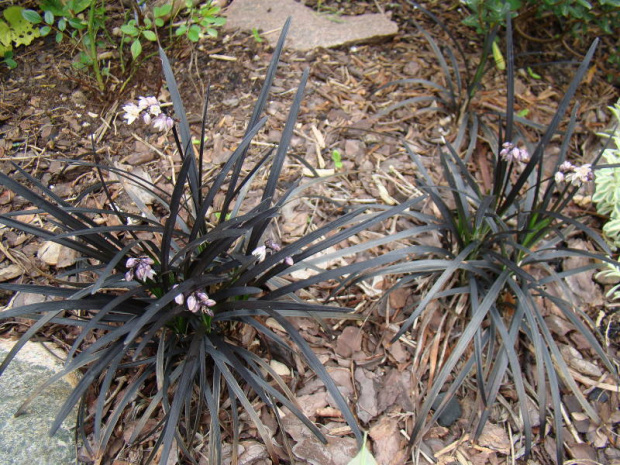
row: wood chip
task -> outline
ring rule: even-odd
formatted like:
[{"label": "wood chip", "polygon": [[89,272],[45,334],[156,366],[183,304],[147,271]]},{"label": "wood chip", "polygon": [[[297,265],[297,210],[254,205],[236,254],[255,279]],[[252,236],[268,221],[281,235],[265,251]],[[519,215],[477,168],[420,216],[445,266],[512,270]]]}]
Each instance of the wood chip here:
[{"label": "wood chip", "polygon": [[335,351],[337,354],[344,358],[349,358],[352,354],[361,350],[362,333],[361,329],[353,326],[345,327],[337,340]]},{"label": "wood chip", "polygon": [[76,251],[60,244],[50,241],[46,241],[37,253],[37,257],[49,266],[55,266],[58,268],[65,268],[73,265],[76,261],[78,255]]},{"label": "wood chip", "polygon": [[403,442],[399,433],[398,421],[387,417],[383,417],[380,421],[370,429],[369,434],[373,441],[373,449],[375,454],[375,458],[378,464],[383,465],[396,465],[405,464],[406,460],[405,450]]},{"label": "wood chip", "polygon": [[579,351],[573,347],[568,345],[561,345],[560,350],[565,359],[568,363],[570,367],[584,375],[595,377],[599,377],[603,375],[602,370],[592,362],[585,360]]},{"label": "wood chip", "polygon": [[9,264],[8,266],[0,268],[0,282],[7,281],[18,277],[22,275],[24,271],[21,267],[15,264]]},{"label": "wood chip", "polygon": [[478,442],[480,445],[501,453],[507,455],[510,453],[511,448],[511,444],[506,430],[498,425],[488,422],[487,422],[479,438]]},{"label": "wood chip", "polygon": [[272,369],[280,376],[291,376],[291,372],[289,367],[284,364],[276,360],[271,360],[269,364]]}]

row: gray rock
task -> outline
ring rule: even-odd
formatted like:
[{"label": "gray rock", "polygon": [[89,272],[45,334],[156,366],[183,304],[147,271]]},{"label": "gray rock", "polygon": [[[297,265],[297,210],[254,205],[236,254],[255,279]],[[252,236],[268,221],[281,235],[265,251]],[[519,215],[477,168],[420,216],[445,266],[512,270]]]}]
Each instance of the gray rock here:
[{"label": "gray rock", "polygon": [[[76,412],[70,415],[54,436],[49,436],[50,427],[56,415],[77,381],[74,376],[68,376],[47,388],[29,406],[26,414],[17,417],[13,415],[35,388],[61,369],[62,364],[38,343],[27,343],[0,378],[0,460],[0,465],[22,465],[27,464],[48,465],[76,464],[76,449],[74,429],[76,421]],[[0,340],[0,361],[4,359],[16,341]]]},{"label": "gray rock", "polygon": [[293,0],[234,0],[225,12],[227,19],[226,28],[250,30],[255,28],[263,32],[263,36],[274,46],[277,41],[280,30],[288,17],[292,17],[292,21],[287,38],[286,45],[296,50],[307,51],[320,47],[328,48],[380,41],[393,37],[398,31],[398,25],[383,14],[367,14],[356,16],[332,16],[318,13],[300,3]]},{"label": "gray rock", "polygon": [[[450,399],[445,407],[442,412],[437,419],[438,424],[443,427],[450,427],[460,418],[462,414],[462,410],[458,400],[455,396]],[[432,405],[432,409],[435,410],[439,408],[446,394],[445,392],[438,395]]]}]

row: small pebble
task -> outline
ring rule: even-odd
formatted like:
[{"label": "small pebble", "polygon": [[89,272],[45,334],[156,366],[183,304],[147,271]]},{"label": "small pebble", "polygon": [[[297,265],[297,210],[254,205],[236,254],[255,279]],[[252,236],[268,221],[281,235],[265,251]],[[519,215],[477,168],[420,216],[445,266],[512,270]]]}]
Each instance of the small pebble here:
[{"label": "small pebble", "polygon": [[[461,417],[462,413],[462,409],[458,400],[456,397],[452,397],[448,402],[443,411],[438,417],[437,422],[440,426],[445,427],[450,427]],[[438,408],[445,397],[446,393],[440,393],[437,397],[433,403],[432,408],[434,411]]]}]

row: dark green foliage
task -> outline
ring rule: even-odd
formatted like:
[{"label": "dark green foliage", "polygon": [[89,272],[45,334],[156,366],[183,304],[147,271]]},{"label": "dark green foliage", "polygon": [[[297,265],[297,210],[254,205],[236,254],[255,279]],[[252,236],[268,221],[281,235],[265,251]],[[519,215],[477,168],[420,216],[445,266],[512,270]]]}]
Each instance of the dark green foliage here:
[{"label": "dark green foliage", "polygon": [[[607,71],[607,78],[612,82],[618,83],[619,57],[617,51],[620,44],[617,32],[620,28],[620,0],[466,0],[459,2],[466,5],[471,13],[463,22],[467,25],[475,28],[477,33],[487,35],[495,28],[505,25],[506,14],[510,14],[522,35],[535,45],[539,42],[553,42],[558,41],[576,43],[579,48],[585,48],[593,38],[605,36]],[[539,36],[538,31],[544,31],[544,35]]]},{"label": "dark green foliage", "polygon": [[524,0],[466,0],[462,2],[470,9],[471,13],[463,22],[469,26],[475,27],[478,33],[484,33],[498,25],[504,26],[507,12],[518,21],[521,18],[525,19],[540,18],[551,14],[560,20],[566,31],[575,34],[588,34],[593,27],[606,34],[613,34],[620,26],[620,0],[596,0],[591,2],[584,0]]}]

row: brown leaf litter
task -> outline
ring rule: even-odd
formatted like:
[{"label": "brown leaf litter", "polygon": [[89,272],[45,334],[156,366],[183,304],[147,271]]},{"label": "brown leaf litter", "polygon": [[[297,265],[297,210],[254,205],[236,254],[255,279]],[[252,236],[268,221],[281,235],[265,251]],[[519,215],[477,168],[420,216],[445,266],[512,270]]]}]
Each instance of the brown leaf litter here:
[{"label": "brown leaf litter", "polygon": [[[330,170],[335,176],[312,191],[316,198],[287,203],[279,227],[284,242],[308,233],[312,227],[331,220],[341,212],[335,203],[345,206],[397,202],[414,194],[416,173],[401,143],[405,139],[421,156],[432,175],[436,175],[436,144],[443,137],[454,142],[454,119],[443,119],[407,106],[379,116],[379,112],[405,99],[422,95],[428,90],[403,86],[374,91],[391,80],[415,77],[434,80],[442,79],[434,57],[415,29],[408,25],[408,16],[425,19],[404,4],[394,14],[403,31],[390,43],[343,49],[284,54],[268,110],[269,126],[252,145],[258,155],[272,147],[282,129],[291,91],[296,88],[303,67],[310,67],[311,76],[290,152],[318,169]],[[127,95],[117,96],[114,102],[98,99],[69,78],[70,61],[55,49],[38,42],[16,71],[3,75],[0,114],[0,165],[8,173],[13,161],[46,183],[54,184],[63,197],[72,197],[95,181],[85,170],[64,170],[58,159],[89,157],[91,132],[96,134],[98,151],[108,160],[134,167],[157,182],[181,165],[170,140],[121,123],[119,108],[124,102],[139,95],[160,94],[159,64],[149,62],[143,77]],[[456,317],[432,308],[420,318],[416,330],[394,343],[388,343],[405,309],[415,302],[417,290],[400,287],[377,309],[378,295],[390,284],[379,280],[357,289],[349,298],[366,318],[365,323],[346,322],[324,327],[309,319],[296,322],[369,433],[371,450],[380,465],[412,463],[404,453],[416,410],[451,349],[450,332],[459,325]],[[196,135],[206,81],[212,84],[205,171],[212,175],[240,141],[272,50],[246,33],[230,32],[195,49],[170,50],[193,130]],[[594,405],[601,420],[597,423],[582,416],[579,403],[566,400],[567,452],[575,462],[619,463],[617,385],[594,360],[587,344],[557,308],[547,304],[544,317],[567,358],[577,382],[587,396],[597,388],[609,395],[606,401]],[[299,359],[270,348],[271,365],[288,380],[304,413],[319,424],[329,443],[325,447],[292,415],[283,410],[282,429],[257,401],[254,406],[271,430],[277,452],[286,460],[283,431],[290,442],[292,451],[299,463],[346,465],[357,452],[357,445],[324,388]],[[521,443],[517,420],[505,412],[516,409],[509,385],[500,397],[504,408],[495,411],[477,443],[470,438],[469,420],[476,408],[473,386],[458,394],[465,413],[450,428],[435,426],[428,431],[417,454],[419,464],[429,463],[432,455],[438,463],[507,464],[520,454]],[[27,271],[47,279],[72,260],[63,249],[36,255],[41,244],[4,229],[0,230],[0,280],[20,279]],[[551,70],[539,81],[520,73],[517,79],[517,111],[527,109],[532,120],[546,123],[557,105],[563,77]],[[607,126],[609,117],[599,110],[617,99],[618,93],[597,79],[582,90],[577,144],[586,149],[592,145],[593,133]],[[570,287],[594,322],[606,311],[600,286],[584,273],[570,282]],[[247,417],[243,417],[238,463],[265,464],[272,462]],[[504,77],[491,70],[475,103],[480,109],[495,110],[504,107]],[[153,443],[145,440],[142,451],[125,452],[125,440],[133,422],[128,413],[114,443],[115,463],[139,463]],[[480,47],[454,11],[442,11],[474,60]],[[553,463],[554,441],[547,431],[538,431],[542,445],[534,449],[531,465]],[[303,166],[291,157],[283,172],[286,183],[303,178]],[[140,194],[119,188],[113,191],[114,199],[128,209]],[[5,212],[24,207],[6,191],[0,192],[0,211]],[[53,327],[41,335],[70,344],[76,334]],[[351,13],[376,10],[374,2],[345,2]],[[238,336],[246,347],[262,347],[255,334],[250,330]],[[301,297],[318,299],[329,294],[328,288],[312,290]],[[333,150],[341,151],[343,168],[337,168],[332,157]],[[17,321],[5,334],[20,334],[25,326]],[[224,456],[230,457],[230,436],[224,433]],[[437,40],[445,39],[439,29],[425,23]],[[610,342],[608,349],[617,355],[619,339]],[[588,247],[579,239],[569,238],[573,247]],[[584,264],[568,261],[562,265],[566,270]],[[92,205],[102,205],[106,199],[92,196]],[[274,321],[265,322],[272,330],[280,331]],[[194,446],[199,454],[205,438]],[[234,60],[219,60],[218,55],[230,56]],[[141,201],[156,213],[147,198]],[[549,293],[563,292],[550,286]],[[430,245],[438,238],[426,237]],[[479,174],[484,183],[484,167]]]}]

